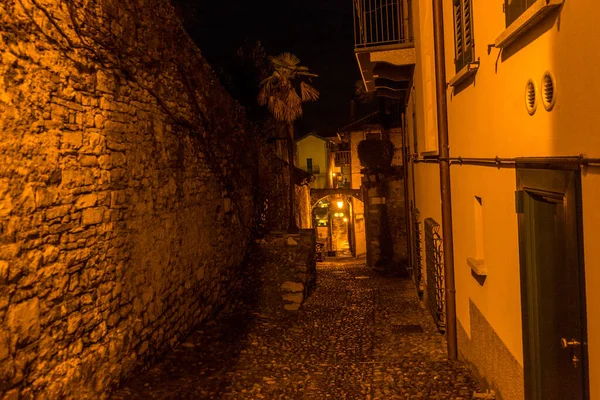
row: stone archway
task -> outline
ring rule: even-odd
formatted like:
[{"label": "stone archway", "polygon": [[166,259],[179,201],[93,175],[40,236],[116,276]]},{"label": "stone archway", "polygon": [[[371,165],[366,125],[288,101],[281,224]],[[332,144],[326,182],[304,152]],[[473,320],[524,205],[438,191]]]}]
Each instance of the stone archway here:
[{"label": "stone archway", "polygon": [[359,189],[346,189],[338,188],[336,189],[311,189],[310,192],[311,202],[311,206],[314,208],[320,200],[328,196],[333,195],[345,195],[353,197],[361,201],[362,203],[363,199],[362,191]]},{"label": "stone archway", "polygon": [[[359,256],[366,254],[366,237],[364,213],[363,190],[353,189],[337,188],[339,189],[311,189],[310,194],[313,213],[313,220],[317,235],[317,240],[323,242],[326,249],[334,253],[336,257],[345,254]],[[345,200],[340,210],[332,206],[336,198]],[[321,210],[321,218],[316,210]],[[320,204],[326,198],[325,204]]]}]

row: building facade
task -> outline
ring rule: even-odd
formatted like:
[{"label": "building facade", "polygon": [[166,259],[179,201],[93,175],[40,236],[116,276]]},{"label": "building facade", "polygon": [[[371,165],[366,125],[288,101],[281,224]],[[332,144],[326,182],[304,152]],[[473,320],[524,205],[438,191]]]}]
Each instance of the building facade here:
[{"label": "building facade", "polygon": [[328,139],[324,138],[312,133],[309,133],[296,141],[297,151],[297,164],[299,168],[314,175],[315,179],[311,184],[311,188],[323,189],[328,188],[328,171],[330,164],[328,146]]},{"label": "building facade", "polygon": [[[444,62],[447,106],[454,275],[456,290],[456,318],[459,355],[501,399],[565,399],[600,398],[600,297],[593,289],[600,280],[600,253],[596,248],[595,228],[600,222],[597,194],[600,190],[600,137],[595,133],[600,122],[600,115],[594,108],[594,95],[600,90],[594,45],[600,37],[600,29],[593,19],[600,7],[591,1],[533,0],[505,2],[501,0],[442,0],[444,59],[436,61],[434,43],[434,12],[431,1],[397,1],[395,8],[410,10],[411,40],[357,47],[357,58],[367,87],[384,95],[380,71],[397,78],[414,65],[414,71],[403,75],[410,84],[405,91],[405,116],[408,184],[411,213],[412,264],[428,305],[442,330],[446,325],[441,241],[443,237],[436,95],[436,62]],[[358,26],[370,10],[363,2],[355,3]]]}]

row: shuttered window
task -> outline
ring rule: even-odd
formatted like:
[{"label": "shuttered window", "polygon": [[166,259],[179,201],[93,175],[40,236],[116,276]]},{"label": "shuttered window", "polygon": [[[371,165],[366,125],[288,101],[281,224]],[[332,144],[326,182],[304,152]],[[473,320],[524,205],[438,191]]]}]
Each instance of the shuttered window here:
[{"label": "shuttered window", "polygon": [[472,5],[472,0],[454,0],[454,14],[455,52],[455,56],[456,72],[458,72],[466,65],[474,61],[474,41],[473,28]]},{"label": "shuttered window", "polygon": [[537,1],[535,0],[505,0],[505,7],[506,27],[510,26],[513,22],[531,6]]}]

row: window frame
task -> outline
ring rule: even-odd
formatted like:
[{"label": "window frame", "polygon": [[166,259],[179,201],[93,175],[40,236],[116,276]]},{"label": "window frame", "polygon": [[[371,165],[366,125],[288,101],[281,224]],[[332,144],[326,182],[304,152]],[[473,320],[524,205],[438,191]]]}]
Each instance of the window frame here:
[{"label": "window frame", "polygon": [[523,14],[528,9],[535,4],[537,0],[504,0],[505,24],[507,28]]}]

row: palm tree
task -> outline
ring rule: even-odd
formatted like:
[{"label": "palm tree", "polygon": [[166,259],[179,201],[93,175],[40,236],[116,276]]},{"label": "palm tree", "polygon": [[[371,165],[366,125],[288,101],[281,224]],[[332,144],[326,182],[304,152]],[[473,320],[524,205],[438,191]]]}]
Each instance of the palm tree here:
[{"label": "palm tree", "polygon": [[261,82],[258,97],[258,105],[266,106],[276,119],[287,124],[288,136],[288,150],[290,185],[289,192],[290,202],[289,225],[288,232],[292,233],[299,232],[295,221],[294,206],[295,191],[293,178],[294,174],[294,122],[303,115],[302,103],[316,101],[319,97],[319,91],[306,82],[319,75],[309,72],[307,67],[301,66],[299,58],[292,54],[287,52],[275,57],[268,57],[273,68],[272,74]]}]

